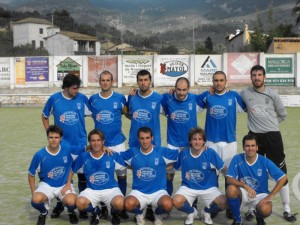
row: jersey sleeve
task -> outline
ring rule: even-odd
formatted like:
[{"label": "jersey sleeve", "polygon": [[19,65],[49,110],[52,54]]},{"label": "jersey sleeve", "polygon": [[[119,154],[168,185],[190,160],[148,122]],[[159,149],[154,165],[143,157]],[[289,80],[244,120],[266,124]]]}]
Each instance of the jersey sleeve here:
[{"label": "jersey sleeve", "polygon": [[162,153],[165,163],[167,164],[175,162],[178,160],[179,152],[179,150],[177,149],[171,149],[163,147],[161,147],[161,149],[159,150],[161,150],[163,154]]},{"label": "jersey sleeve", "polygon": [[82,155],[86,153],[81,153],[83,154],[79,155],[75,161],[73,161],[72,165],[72,169],[73,173],[77,173],[77,171],[81,169],[83,167],[84,161],[83,162],[84,155]]},{"label": "jersey sleeve", "polygon": [[270,160],[266,158],[264,159],[268,162],[267,163],[268,172],[273,179],[277,182],[283,177],[285,176],[285,173],[280,169]]},{"label": "jersey sleeve", "polygon": [[122,170],[122,169],[126,169],[127,165],[125,161],[124,162],[122,155],[121,157],[120,153],[114,152],[113,155],[115,163],[115,169]]},{"label": "jersey sleeve", "polygon": [[236,92],[234,92],[235,94],[235,98],[237,103],[237,107],[236,108],[237,112],[245,112],[246,110],[246,105],[241,96]]},{"label": "jersey sleeve", "polygon": [[41,161],[40,157],[38,153],[35,153],[33,157],[28,170],[29,174],[33,176],[35,175],[37,170],[39,170],[40,163]]},{"label": "jersey sleeve", "polygon": [[237,166],[238,161],[238,157],[242,157],[239,155],[235,155],[237,156],[234,156],[231,162],[227,171],[226,176],[227,176],[231,177],[235,179],[238,179],[238,164]]},{"label": "jersey sleeve", "polygon": [[42,112],[44,117],[47,118],[49,118],[52,113],[53,105],[53,94],[47,101]]},{"label": "jersey sleeve", "polygon": [[91,108],[89,100],[85,95],[83,95],[84,101],[85,111],[84,112],[85,116],[91,116],[92,112],[91,113]]},{"label": "jersey sleeve", "polygon": [[225,166],[224,162],[223,161],[220,157],[216,152],[215,150],[211,149],[209,149],[211,157],[211,162],[215,168],[219,171]]},{"label": "jersey sleeve", "polygon": [[204,91],[204,92],[198,95],[196,101],[197,105],[201,108],[204,109],[206,106],[205,100],[206,98],[209,94],[209,93],[208,91]]},{"label": "jersey sleeve", "polygon": [[120,152],[120,155],[122,159],[127,165],[131,166],[131,161],[133,156],[133,152],[132,149],[129,149],[123,152]]},{"label": "jersey sleeve", "polygon": [[174,164],[174,168],[175,170],[179,170],[181,166],[181,163],[183,152],[188,150],[185,149],[183,150],[179,153],[178,159]]}]

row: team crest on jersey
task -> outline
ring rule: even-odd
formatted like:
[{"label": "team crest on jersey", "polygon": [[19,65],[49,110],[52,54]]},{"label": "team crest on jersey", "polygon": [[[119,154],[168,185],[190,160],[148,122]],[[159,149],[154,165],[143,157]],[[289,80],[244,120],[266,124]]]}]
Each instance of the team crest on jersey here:
[{"label": "team crest on jersey", "polygon": [[154,161],[155,165],[157,165],[159,164],[159,158],[156,158],[154,159],[155,163]]},{"label": "team crest on jersey", "polygon": [[110,161],[107,161],[106,164],[106,168],[110,168]]},{"label": "team crest on jersey", "polygon": [[116,109],[117,109],[118,103],[117,102],[113,102],[113,108]]},{"label": "team crest on jersey", "polygon": [[152,109],[155,109],[157,104],[156,102],[152,102]]},{"label": "team crest on jersey", "polygon": [[228,99],[228,105],[231,106],[233,101],[232,99]]},{"label": "team crest on jersey", "polygon": [[192,103],[189,103],[188,106],[189,110],[192,110],[193,108],[193,107]]},{"label": "team crest on jersey", "polygon": [[202,169],[205,169],[203,170],[207,169],[207,162],[203,162],[202,165]]},{"label": "team crest on jersey", "polygon": [[265,97],[265,103],[268,104],[269,104],[269,99],[270,101],[269,97]]},{"label": "team crest on jersey", "polygon": [[257,169],[257,174],[258,176],[262,176],[262,169]]},{"label": "team crest on jersey", "polygon": [[68,160],[67,156],[64,156],[63,159],[64,163],[67,163],[68,161]]},{"label": "team crest on jersey", "polygon": [[81,108],[81,103],[77,103],[77,109],[80,110]]}]

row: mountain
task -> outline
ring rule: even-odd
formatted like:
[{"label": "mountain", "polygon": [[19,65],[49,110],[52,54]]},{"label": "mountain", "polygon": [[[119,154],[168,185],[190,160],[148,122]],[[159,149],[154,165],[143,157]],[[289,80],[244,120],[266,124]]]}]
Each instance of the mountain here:
[{"label": "mountain", "polygon": [[[127,29],[139,34],[147,35],[152,34],[183,29],[191,29],[199,27],[204,32],[200,38],[203,40],[210,35],[216,40],[225,40],[226,33],[231,33],[238,29],[243,29],[245,24],[249,24],[249,29],[253,30],[259,14],[267,32],[269,23],[268,16],[271,1],[273,2],[273,12],[275,25],[284,24],[295,24],[295,17],[292,16],[292,9],[295,5],[295,0],[268,0],[253,0],[249,1],[241,0],[83,0],[1,0],[0,6],[6,9],[24,11],[32,11],[36,10],[42,14],[52,13],[56,10],[66,9],[72,17],[80,23],[87,23],[93,25],[100,22],[108,24],[124,31]],[[213,27],[214,32],[210,33],[208,26]]]}]

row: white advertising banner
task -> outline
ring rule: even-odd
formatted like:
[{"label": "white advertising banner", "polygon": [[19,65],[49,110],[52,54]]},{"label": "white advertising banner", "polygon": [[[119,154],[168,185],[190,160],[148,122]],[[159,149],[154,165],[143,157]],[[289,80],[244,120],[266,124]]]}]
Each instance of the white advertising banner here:
[{"label": "white advertising banner", "polygon": [[154,72],[155,70],[154,79],[154,86],[158,87],[159,86],[174,86],[176,81],[179,77],[185,77],[189,79],[190,71],[190,55],[157,55],[159,56],[155,56],[157,60],[156,59],[155,65]]},{"label": "white advertising banner", "polygon": [[222,55],[195,55],[195,82],[197,85],[206,86],[211,86],[212,84],[212,75],[217,71],[222,70]]},{"label": "white advertising banner", "polygon": [[153,56],[125,56],[124,54],[122,61],[123,84],[123,85],[128,86],[132,86],[136,84],[136,76],[138,72],[139,71],[143,69],[148,70],[152,75],[153,73]]},{"label": "white advertising banner", "polygon": [[10,84],[10,58],[4,58],[0,57],[0,86],[9,86]]}]

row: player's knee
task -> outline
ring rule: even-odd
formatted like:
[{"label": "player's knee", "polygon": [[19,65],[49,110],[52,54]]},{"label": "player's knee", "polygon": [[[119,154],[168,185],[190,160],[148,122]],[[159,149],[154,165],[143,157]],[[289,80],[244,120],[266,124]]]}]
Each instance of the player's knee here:
[{"label": "player's knee", "polygon": [[214,202],[220,209],[224,210],[228,208],[227,201],[227,199],[225,195],[221,195],[215,199]]},{"label": "player's knee", "polygon": [[226,190],[226,194],[228,198],[235,198],[239,196],[239,188],[233,185],[228,185],[227,189]]},{"label": "player's knee", "polygon": [[76,199],[76,206],[79,210],[83,210],[87,208],[89,203],[87,202],[85,198],[81,197],[80,197]]},{"label": "player's knee", "polygon": [[130,196],[126,198],[124,202],[125,209],[128,211],[132,211],[133,209],[137,207],[138,203],[137,205],[137,202]]},{"label": "player's knee", "polygon": [[32,202],[37,204],[45,202],[47,199],[47,198],[44,194],[40,193],[34,193],[32,197]]},{"label": "player's knee", "polygon": [[70,194],[66,195],[63,199],[64,205],[69,206],[74,206],[76,203],[76,195],[74,194]]},{"label": "player's knee", "polygon": [[173,199],[173,203],[174,207],[178,209],[182,207],[183,207],[184,203],[185,202],[180,199],[182,198],[179,198],[176,194]]},{"label": "player's knee", "polygon": [[163,198],[161,202],[160,200],[161,206],[165,211],[171,211],[173,207],[173,202],[172,197],[171,199],[168,195],[167,197]]},{"label": "player's knee", "polygon": [[122,196],[115,196],[112,200],[111,205],[112,203],[113,208],[119,210],[123,210],[124,208],[124,197]]}]

